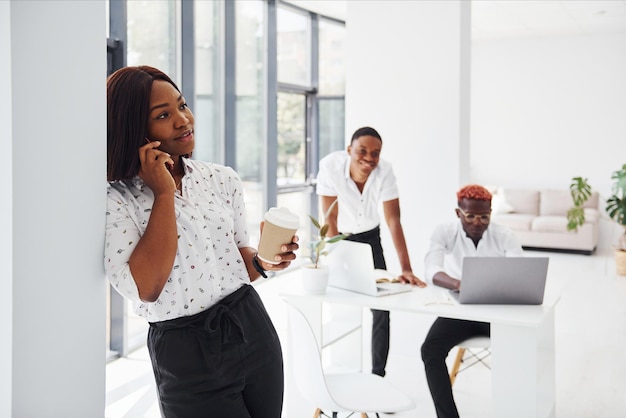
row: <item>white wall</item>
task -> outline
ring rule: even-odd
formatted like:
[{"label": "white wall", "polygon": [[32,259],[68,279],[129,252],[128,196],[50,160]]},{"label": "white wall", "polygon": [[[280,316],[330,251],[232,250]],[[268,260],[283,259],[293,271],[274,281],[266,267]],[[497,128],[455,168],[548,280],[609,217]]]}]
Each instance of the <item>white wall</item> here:
[{"label": "white wall", "polygon": [[[423,273],[423,260],[432,228],[439,223],[454,216],[455,192],[468,176],[467,170],[469,159],[466,150],[469,134],[466,124],[469,110],[469,52],[462,48],[461,21],[466,32],[465,40],[469,38],[469,4],[456,1],[436,2],[422,1],[348,1],[347,5],[346,110],[346,139],[350,138],[355,129],[367,125],[376,128],[383,138],[383,149],[381,157],[392,162],[398,182],[403,223],[414,271],[420,277]],[[389,270],[399,271],[399,264],[388,233],[384,230],[383,241]]]},{"label": "white wall", "polygon": [[[11,48],[10,39],[11,21],[10,16],[11,2],[0,1],[0,99],[0,147],[4,156],[3,162],[0,166],[0,194],[3,198],[0,207],[0,258],[0,283],[2,291],[0,295],[0,335],[5,336],[4,341],[12,334],[13,285],[12,276],[12,160],[12,143],[11,139],[12,131],[11,92]],[[11,402],[12,348],[11,344],[0,344],[0,409],[0,417],[11,417]]]},{"label": "white wall", "polygon": [[611,174],[626,162],[626,36],[626,35],[586,36],[482,42],[472,44],[471,175],[473,180],[480,183],[527,187],[567,188],[573,176],[587,177],[593,187],[605,196],[610,190]]},{"label": "white wall", "polygon": [[572,177],[580,176],[588,178],[591,185],[601,196],[602,217],[599,248],[608,248],[615,243],[622,230],[605,215],[603,202],[611,191],[611,174],[626,162],[626,34],[617,35],[557,37],[538,39],[475,42],[472,46],[471,153],[471,177],[474,182],[485,184],[537,188],[568,188]]},{"label": "white wall", "polygon": [[[9,369],[12,386],[11,402],[7,402],[10,413],[2,416],[29,417],[96,417],[104,415],[105,379],[105,282],[102,256],[103,250],[106,172],[105,1],[11,1],[9,5],[2,4],[0,43],[4,47],[9,39],[10,87],[0,83],[3,106],[10,106],[8,126],[13,128],[6,137],[11,143],[13,153],[4,156],[12,161],[12,173],[7,173],[12,186],[0,183],[12,203],[12,274],[3,277],[2,295],[13,309],[11,321],[12,334],[3,335],[3,341],[9,348],[8,359],[2,356],[2,383],[4,387],[4,370]],[[10,28],[4,25],[10,7]],[[2,58],[3,79],[6,72],[4,54]],[[13,293],[5,293],[12,285]]]}]

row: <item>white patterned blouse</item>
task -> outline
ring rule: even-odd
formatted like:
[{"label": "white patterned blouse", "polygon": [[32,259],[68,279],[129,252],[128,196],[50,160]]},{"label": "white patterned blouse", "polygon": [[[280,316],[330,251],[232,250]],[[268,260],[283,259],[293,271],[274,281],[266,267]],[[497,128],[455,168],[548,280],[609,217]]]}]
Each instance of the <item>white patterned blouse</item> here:
[{"label": "white patterned blouse", "polygon": [[175,207],[178,231],[178,247],[172,271],[159,297],[155,302],[149,303],[140,300],[137,287],[131,273],[128,263],[131,254],[146,229],[154,200],[153,193],[138,176],[130,180],[112,182],[108,184],[107,199],[105,254],[105,268],[107,276],[114,288],[124,297],[134,302],[135,312],[150,322],[157,322],[195,314],[205,310],[250,281],[246,268],[239,249],[248,246],[249,238],[246,227],[245,208],[242,183],[236,172],[228,167],[183,158],[185,174],[182,180],[182,194],[175,194]]}]

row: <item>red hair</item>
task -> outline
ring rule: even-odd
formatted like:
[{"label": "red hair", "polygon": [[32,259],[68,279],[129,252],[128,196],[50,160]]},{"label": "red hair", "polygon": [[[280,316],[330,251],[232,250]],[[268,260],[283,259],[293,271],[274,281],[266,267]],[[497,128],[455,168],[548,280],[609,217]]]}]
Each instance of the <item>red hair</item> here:
[{"label": "red hair", "polygon": [[457,198],[459,203],[464,199],[480,200],[487,201],[492,201],[492,195],[487,189],[482,186],[474,184],[470,184],[463,187],[457,193]]}]

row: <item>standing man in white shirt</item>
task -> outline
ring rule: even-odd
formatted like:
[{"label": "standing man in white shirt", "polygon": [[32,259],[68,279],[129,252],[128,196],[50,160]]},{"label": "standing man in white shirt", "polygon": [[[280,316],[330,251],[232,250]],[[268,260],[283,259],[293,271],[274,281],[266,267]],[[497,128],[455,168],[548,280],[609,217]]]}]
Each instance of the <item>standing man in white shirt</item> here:
[{"label": "standing man in white shirt", "polygon": [[[460,189],[457,193],[458,206],[455,210],[459,221],[437,227],[432,234],[429,250],[425,258],[426,279],[436,285],[458,291],[461,287],[461,277],[463,258],[480,256],[499,257],[505,256],[518,257],[523,255],[521,244],[510,229],[496,224],[490,224],[492,194],[480,185],[469,185]],[[438,418],[455,418],[459,416],[453,396],[450,380],[445,360],[450,350],[463,341],[472,337],[490,335],[490,323],[438,317],[433,323],[421,348],[421,353],[427,380]]]},{"label": "standing man in white shirt", "polygon": [[[328,236],[332,236],[342,233],[351,233],[349,240],[367,243],[372,247],[372,253],[375,269],[387,269],[380,237],[380,225],[379,206],[382,201],[386,222],[391,234],[402,271],[399,279],[404,283],[425,287],[426,283],[413,274],[400,217],[399,195],[395,177],[390,163],[380,159],[382,144],[382,138],[376,130],[370,127],[364,127],[356,130],[346,151],[336,151],[323,158],[320,162],[317,180],[317,193],[321,198],[323,213],[327,213],[334,201],[338,201],[325,221],[329,225]],[[373,316],[372,341],[372,373],[384,376],[389,349],[390,324],[388,311],[372,310]]]}]

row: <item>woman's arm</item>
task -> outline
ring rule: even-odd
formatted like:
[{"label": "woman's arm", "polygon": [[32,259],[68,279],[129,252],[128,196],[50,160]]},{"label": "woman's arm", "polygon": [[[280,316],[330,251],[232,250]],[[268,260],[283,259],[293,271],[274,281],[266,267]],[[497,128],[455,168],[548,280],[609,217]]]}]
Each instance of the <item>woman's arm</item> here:
[{"label": "woman's arm", "polygon": [[147,227],[144,234],[139,240],[128,261],[129,267],[138,289],[140,299],[147,302],[153,302],[157,300],[171,272],[177,251],[178,239],[174,205],[174,197],[176,186],[173,178],[165,164],[173,164],[171,157],[166,153],[156,149],[160,145],[160,141],[154,141],[140,148],[139,153],[141,164],[139,175],[147,186],[151,189],[154,195],[154,201]]}]

